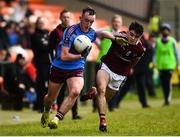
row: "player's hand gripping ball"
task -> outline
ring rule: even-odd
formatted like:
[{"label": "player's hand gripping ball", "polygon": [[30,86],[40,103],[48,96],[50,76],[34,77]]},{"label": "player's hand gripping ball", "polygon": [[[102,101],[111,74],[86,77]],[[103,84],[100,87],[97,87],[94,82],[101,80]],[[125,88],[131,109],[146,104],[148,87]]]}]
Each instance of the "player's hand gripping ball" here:
[{"label": "player's hand gripping ball", "polygon": [[85,35],[80,35],[76,37],[73,44],[74,44],[74,47],[77,52],[81,54],[82,53],[86,50],[89,49],[91,49],[92,45],[91,40]]},{"label": "player's hand gripping ball", "polygon": [[82,57],[86,58],[90,52],[92,48],[92,45],[91,47],[87,47],[81,54]]}]

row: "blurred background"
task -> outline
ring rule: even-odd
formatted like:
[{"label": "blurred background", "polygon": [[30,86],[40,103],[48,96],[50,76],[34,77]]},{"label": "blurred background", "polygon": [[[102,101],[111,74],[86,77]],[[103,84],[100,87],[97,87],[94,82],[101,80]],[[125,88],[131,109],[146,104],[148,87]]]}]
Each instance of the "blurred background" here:
[{"label": "blurred background", "polygon": [[[93,26],[94,29],[106,29],[111,27],[111,19],[115,14],[119,14],[122,18],[122,22],[121,30],[127,30],[130,23],[135,20],[143,24],[145,29],[144,40],[148,41],[150,33],[156,36],[154,37],[159,37],[160,28],[162,23],[168,23],[171,27],[171,34],[177,41],[180,48],[180,0],[111,0],[0,0],[0,81],[1,93],[0,97],[1,109],[6,110],[21,110],[25,107],[29,107],[38,112],[42,112],[42,104],[38,100],[42,101],[43,97],[38,95],[38,90],[43,90],[40,94],[47,94],[48,79],[45,79],[42,87],[37,87],[37,83],[37,78],[39,74],[36,66],[38,61],[35,61],[35,54],[48,54],[49,47],[48,46],[48,34],[61,22],[59,19],[60,12],[66,9],[72,12],[72,23],[78,23],[81,11],[84,7],[91,6],[97,11],[97,19]],[[82,93],[86,92],[94,83],[96,61],[100,50],[96,44],[94,44],[92,51],[88,57],[88,61],[86,65],[85,81],[85,85]],[[34,41],[38,41],[38,36],[33,39],[37,29],[42,29],[42,35],[39,40],[43,41],[42,45],[43,49],[36,49]],[[172,82],[173,86],[180,87],[180,74],[177,69],[173,74]],[[154,68],[150,68],[152,72],[153,83],[156,89],[159,85],[158,71]],[[40,63],[48,65],[51,62],[46,60],[42,56]],[[134,92],[136,92],[136,88],[133,81],[132,84]],[[43,28],[37,28],[39,24],[43,24]],[[43,19],[41,21],[37,21],[39,17]],[[101,39],[96,40],[100,43]],[[18,67],[18,71],[14,72]],[[152,59],[148,62],[151,63]],[[41,68],[41,70],[45,68]]]}]

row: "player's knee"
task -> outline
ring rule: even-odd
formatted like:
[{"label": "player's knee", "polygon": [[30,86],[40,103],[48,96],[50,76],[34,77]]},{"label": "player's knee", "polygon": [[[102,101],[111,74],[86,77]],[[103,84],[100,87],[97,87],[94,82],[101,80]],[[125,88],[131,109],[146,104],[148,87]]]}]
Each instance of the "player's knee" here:
[{"label": "player's knee", "polygon": [[105,94],[106,88],[102,87],[104,86],[99,86],[98,89],[98,94]]},{"label": "player's knee", "polygon": [[76,97],[79,96],[80,92],[80,91],[75,89],[73,90],[72,90],[70,94],[71,94],[72,97]]}]

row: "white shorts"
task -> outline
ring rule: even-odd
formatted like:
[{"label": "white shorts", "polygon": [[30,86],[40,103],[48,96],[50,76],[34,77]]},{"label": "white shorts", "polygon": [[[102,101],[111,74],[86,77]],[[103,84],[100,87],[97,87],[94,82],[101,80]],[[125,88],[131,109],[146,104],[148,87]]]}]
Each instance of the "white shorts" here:
[{"label": "white shorts", "polygon": [[109,74],[110,78],[109,82],[108,83],[108,87],[113,90],[115,91],[119,91],[119,89],[124,83],[126,79],[126,76],[119,75],[111,71],[106,64],[102,63],[101,68],[99,69],[104,70]]}]

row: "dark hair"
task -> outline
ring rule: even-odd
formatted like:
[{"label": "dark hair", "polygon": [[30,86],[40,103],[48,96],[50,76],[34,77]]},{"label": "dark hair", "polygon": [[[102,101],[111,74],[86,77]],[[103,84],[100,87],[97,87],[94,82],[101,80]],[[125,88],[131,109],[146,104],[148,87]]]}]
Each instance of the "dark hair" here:
[{"label": "dark hair", "polygon": [[144,29],[142,25],[135,21],[136,22],[132,22],[129,27],[129,31],[132,30],[134,30],[136,34],[140,35],[140,37],[143,33]]},{"label": "dark hair", "polygon": [[65,13],[70,12],[68,10],[64,9],[64,10],[60,12],[60,17]]},{"label": "dark hair", "polygon": [[88,6],[88,7],[83,9],[82,12],[82,14],[85,14],[87,11],[89,14],[90,15],[95,15],[96,13],[94,9]]},{"label": "dark hair", "polygon": [[17,61],[21,59],[25,59],[25,58],[22,54],[18,53],[20,54],[17,54],[16,59]]}]

